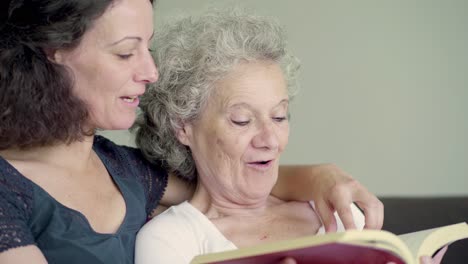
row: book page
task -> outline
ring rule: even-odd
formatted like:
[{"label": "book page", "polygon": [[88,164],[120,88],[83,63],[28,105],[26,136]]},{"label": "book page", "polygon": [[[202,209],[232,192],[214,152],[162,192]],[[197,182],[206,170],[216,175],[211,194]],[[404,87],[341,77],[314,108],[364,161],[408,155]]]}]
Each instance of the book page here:
[{"label": "book page", "polygon": [[426,238],[430,234],[436,229],[431,229],[420,231],[405,234],[399,235],[400,239],[403,240],[413,255],[414,256],[416,257],[421,246],[423,242]]},{"label": "book page", "polygon": [[427,255],[432,256],[437,250],[446,245],[450,243],[464,238],[468,238],[468,226],[465,222],[457,224],[436,228],[405,234],[399,236],[407,245],[410,250],[417,259],[421,256]]}]

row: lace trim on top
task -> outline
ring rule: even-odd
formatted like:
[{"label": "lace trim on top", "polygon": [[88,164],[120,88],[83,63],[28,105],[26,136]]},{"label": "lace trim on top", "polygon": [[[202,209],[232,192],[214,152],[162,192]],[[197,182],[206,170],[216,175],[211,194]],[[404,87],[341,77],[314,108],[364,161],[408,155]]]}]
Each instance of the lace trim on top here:
[{"label": "lace trim on top", "polygon": [[168,183],[168,174],[162,167],[161,162],[157,161],[153,164],[147,161],[139,149],[123,146],[116,147],[115,143],[101,136],[96,136],[95,141],[95,146],[99,146],[95,151],[102,153],[101,158],[108,164],[114,168],[118,168],[116,171],[121,178],[136,177],[140,183],[144,186],[147,201],[146,206],[146,212],[149,217],[152,212],[157,206],[164,194],[165,189]]},{"label": "lace trim on top", "polygon": [[26,224],[32,212],[33,196],[33,189],[31,183],[25,178],[2,158],[0,156],[0,253],[8,249],[35,244],[33,236]]}]

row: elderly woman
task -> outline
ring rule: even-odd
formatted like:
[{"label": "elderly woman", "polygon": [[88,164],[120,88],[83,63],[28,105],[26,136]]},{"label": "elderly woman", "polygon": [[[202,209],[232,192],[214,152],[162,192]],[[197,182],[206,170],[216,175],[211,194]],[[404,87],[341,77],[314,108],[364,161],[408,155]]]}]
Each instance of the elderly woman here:
[{"label": "elderly woman", "polygon": [[[244,247],[265,242],[317,234],[322,227],[321,220],[308,202],[287,202],[270,195],[278,176],[279,159],[287,144],[289,133],[289,104],[295,92],[295,77],[299,66],[297,60],[287,52],[283,31],[277,24],[265,19],[236,12],[211,12],[197,18],[188,17],[170,25],[158,37],[157,63],[160,68],[160,79],[142,99],[141,106],[143,112],[137,122],[137,144],[149,159],[166,160],[168,169],[196,184],[195,194],[190,201],[172,207],[146,224],[137,236],[136,263],[188,263],[195,255]],[[355,207],[357,227],[363,228],[363,217]]]},{"label": "elderly woman", "polygon": [[[229,250],[271,241],[286,239],[323,232],[322,223],[314,209],[313,203],[283,201],[270,194],[278,178],[279,159],[288,142],[289,130],[289,104],[295,92],[298,61],[287,52],[283,29],[275,23],[266,19],[231,10],[227,12],[210,12],[199,17],[186,17],[164,27],[164,31],[157,35],[158,45],[156,61],[160,68],[160,81],[152,86],[142,99],[141,105],[142,111],[136,124],[138,146],[149,159],[164,160],[168,170],[196,184],[196,190],[191,200],[172,207],[150,221],[140,230],[137,237],[135,259],[136,264],[151,263],[189,263],[194,256],[201,254]],[[353,215],[358,229],[363,227],[363,216],[357,208],[353,206]]]},{"label": "elderly woman", "polygon": [[[201,254],[229,250],[266,242],[322,233],[324,229],[312,203],[283,201],[269,194],[278,179],[279,159],[287,144],[289,133],[289,104],[295,92],[298,61],[287,52],[284,33],[279,25],[267,19],[232,10],[227,12],[213,11],[198,17],[183,18],[168,26],[157,36],[158,42],[156,61],[160,68],[160,81],[150,87],[141,104],[142,111],[136,124],[138,145],[148,158],[156,161],[163,160],[168,170],[197,185],[192,199],[170,208],[147,223],[137,235],[135,262],[139,264],[148,263],[189,263],[194,256]],[[363,228],[364,217],[356,207],[351,207],[357,228]],[[422,263],[431,263],[430,258]]]}]

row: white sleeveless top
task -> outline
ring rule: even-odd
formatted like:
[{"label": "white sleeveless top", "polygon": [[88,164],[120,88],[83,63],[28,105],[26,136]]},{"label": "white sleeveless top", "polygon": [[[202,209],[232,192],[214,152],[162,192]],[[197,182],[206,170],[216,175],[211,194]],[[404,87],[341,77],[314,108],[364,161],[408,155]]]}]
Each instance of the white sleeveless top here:
[{"label": "white sleeveless top", "polygon": [[[209,219],[187,201],[175,206],[171,207],[161,214],[155,217],[142,227],[137,235],[135,257],[135,264],[155,264],[160,263],[183,264],[187,264],[197,255],[223,251],[237,249],[235,245],[225,237]],[[358,208],[353,204],[352,211],[357,230],[364,228],[364,216]],[[338,226],[338,233],[345,230],[343,224],[335,212]],[[316,234],[325,234],[323,225]],[[314,203],[310,202],[311,206],[315,209]]]}]

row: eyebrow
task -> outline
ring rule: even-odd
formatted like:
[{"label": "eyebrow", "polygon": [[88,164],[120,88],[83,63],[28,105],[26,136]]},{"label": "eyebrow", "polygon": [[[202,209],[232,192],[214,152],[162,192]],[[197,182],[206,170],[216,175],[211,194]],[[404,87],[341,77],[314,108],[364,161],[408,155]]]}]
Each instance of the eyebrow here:
[{"label": "eyebrow", "polygon": [[135,40],[139,42],[143,41],[141,37],[132,36],[128,36],[126,37],[125,37],[119,40],[108,45],[109,47],[112,46],[118,45],[118,44],[127,40]]},{"label": "eyebrow", "polygon": [[[234,108],[243,107],[250,109],[252,109],[251,105],[247,104],[248,103],[240,102],[242,103],[237,103],[230,106],[229,107],[230,109]],[[285,99],[287,98],[283,99],[273,108],[275,108],[285,103],[289,104],[289,99]]]},{"label": "eyebrow", "polygon": [[[142,40],[142,38],[137,36],[129,36],[125,37],[119,40],[108,45],[109,46],[114,46],[124,41],[129,40],[135,40],[139,42],[143,41]],[[154,30],[153,32],[149,39],[150,41],[153,39],[155,32],[154,34]]]}]

